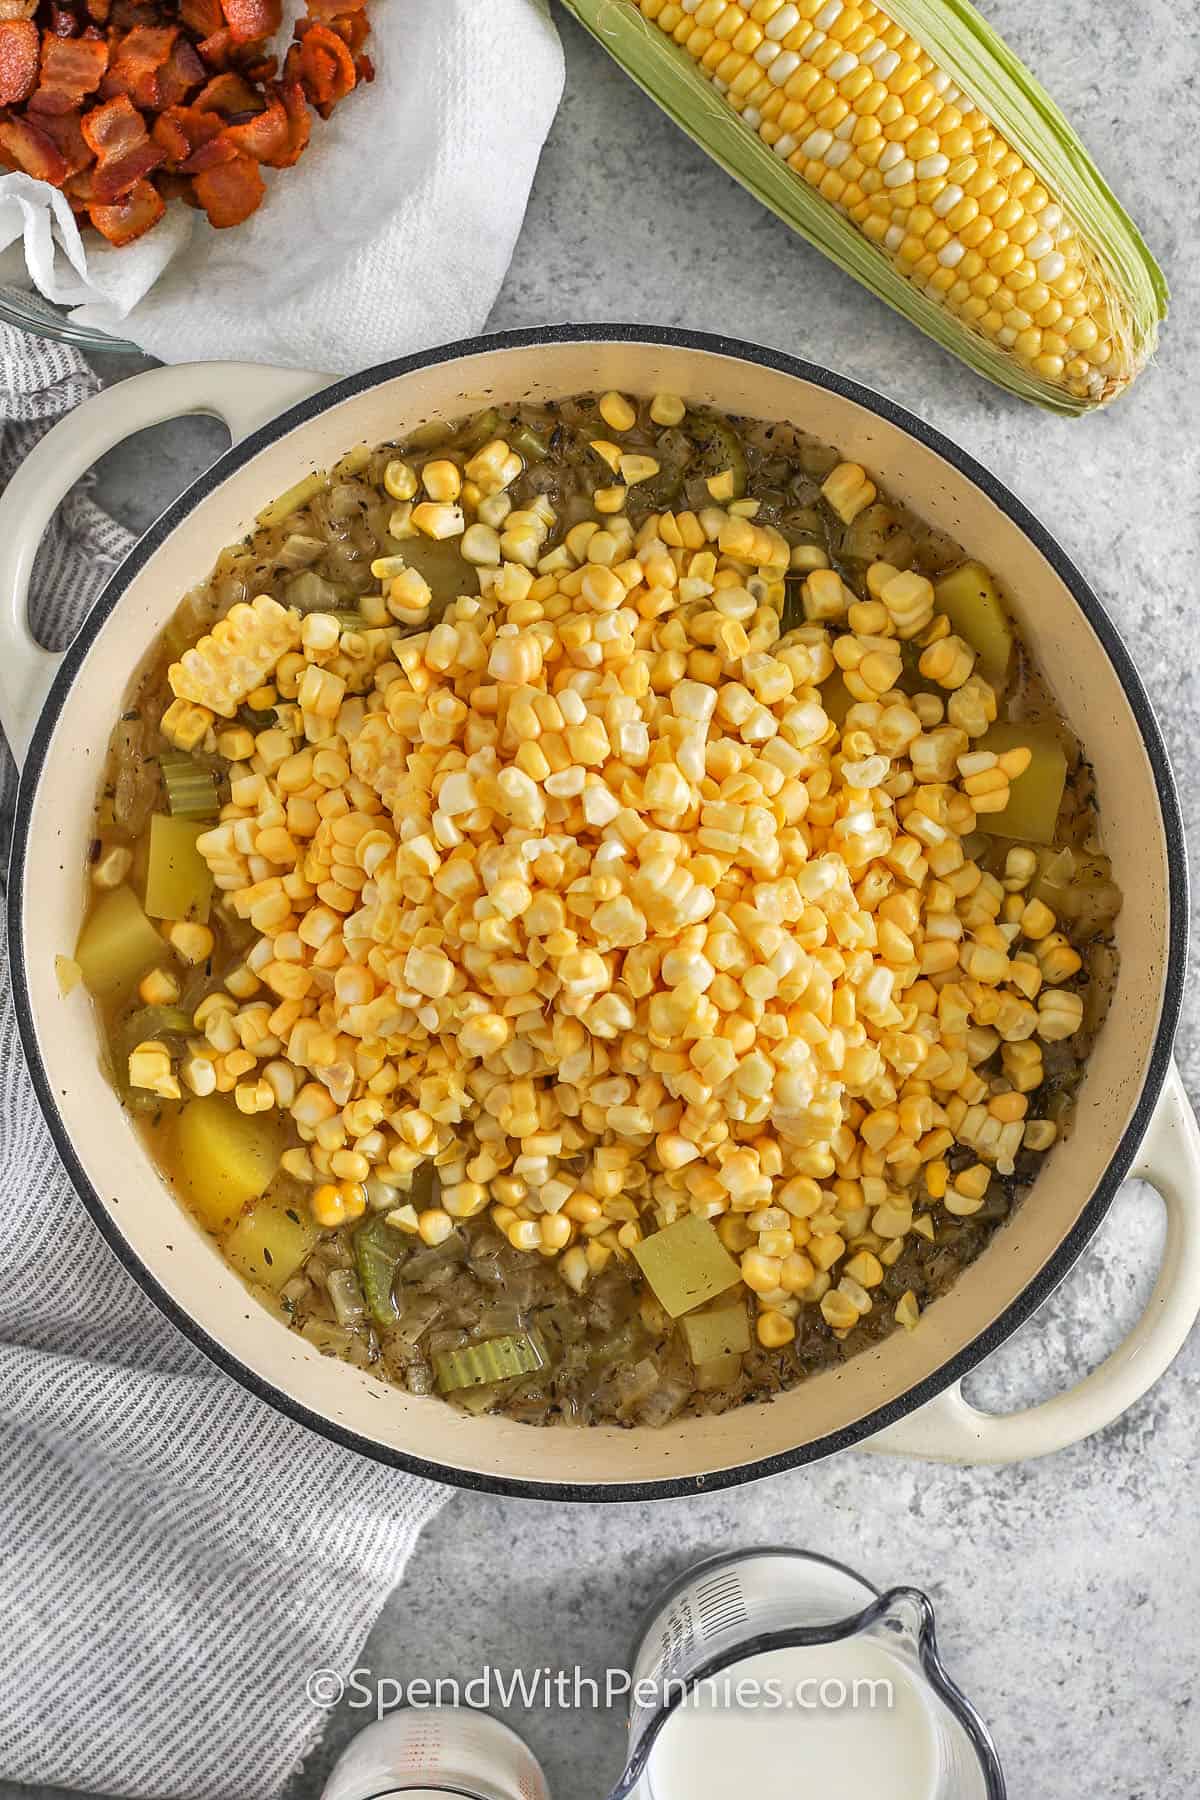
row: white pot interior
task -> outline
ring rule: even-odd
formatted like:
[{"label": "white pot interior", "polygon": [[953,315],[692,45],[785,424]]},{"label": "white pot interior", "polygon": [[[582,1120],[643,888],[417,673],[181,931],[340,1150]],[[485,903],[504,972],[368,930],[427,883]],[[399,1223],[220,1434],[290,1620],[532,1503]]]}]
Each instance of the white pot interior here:
[{"label": "white pot interior", "polygon": [[[130,1250],[184,1313],[260,1381],[370,1445],[487,1479],[601,1485],[698,1477],[814,1444],[896,1401],[962,1351],[1018,1299],[1071,1232],[1112,1156],[1140,1094],[1160,1015],[1168,947],[1167,855],[1159,797],[1140,733],[1110,660],[1059,574],[1001,509],[937,453],[859,404],[792,375],[705,350],[602,341],[496,349],[400,375],[343,400],[271,443],[200,501],[143,565],[93,642],[52,734],[37,789],[24,878],[24,953],[37,1037],[51,1090],[82,1167]],[[73,947],[82,914],[86,846],[110,728],[135,669],[185,590],[205,577],[220,548],[245,534],[258,510],[309,470],[329,465],[355,443],[389,440],[433,416],[457,417],[496,399],[544,398],[609,387],[644,392],[666,389],[731,412],[794,421],[869,468],[889,491],[992,568],[1067,717],[1094,762],[1107,848],[1126,901],[1118,926],[1121,966],[1117,996],[1084,1080],[1074,1133],[1052,1156],[1031,1195],[952,1291],[929,1309],[915,1334],[902,1334],[773,1401],[661,1429],[532,1430],[500,1418],[466,1418],[437,1400],[411,1397],[363,1372],[323,1358],[256,1303],[159,1178],[101,1071],[91,1005],[83,991],[59,997],[53,958]]]}]

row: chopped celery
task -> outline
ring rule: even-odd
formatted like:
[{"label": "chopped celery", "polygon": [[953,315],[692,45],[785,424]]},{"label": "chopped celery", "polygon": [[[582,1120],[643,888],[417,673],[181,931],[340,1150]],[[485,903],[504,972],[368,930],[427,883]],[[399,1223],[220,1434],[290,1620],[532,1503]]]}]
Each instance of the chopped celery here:
[{"label": "chopped celery", "polygon": [[1013,643],[1012,630],[991,574],[980,563],[968,562],[939,579],[935,585],[935,606],[949,618],[954,630],[978,653],[980,674],[993,685],[1002,685],[1009,665]]},{"label": "chopped celery", "polygon": [[188,755],[166,753],[159,758],[165,787],[169,811],[172,816],[203,820],[216,819],[219,808],[215,779],[211,771]]},{"label": "chopped celery", "polygon": [[728,1289],[741,1279],[738,1265],[724,1248],[711,1222],[697,1214],[690,1214],[650,1236],[634,1247],[633,1254],[654,1294],[672,1317],[680,1316]]},{"label": "chopped celery", "polygon": [[338,624],[340,631],[358,633],[366,629],[366,623],[361,612],[354,609],[334,608],[332,614]]},{"label": "chopped celery", "polygon": [[393,1284],[397,1268],[408,1247],[408,1243],[403,1233],[387,1223],[383,1216],[376,1216],[363,1224],[355,1234],[354,1247],[359,1278],[368,1307],[376,1322],[383,1325],[395,1323],[399,1315],[393,1292]]},{"label": "chopped celery", "polygon": [[105,999],[114,998],[131,989],[143,973],[166,956],[165,944],[130,887],[122,885],[106,893],[97,903],[84,923],[74,955],[87,987],[94,996]]},{"label": "chopped celery", "polygon": [[547,1359],[543,1345],[534,1333],[524,1331],[453,1350],[435,1353],[433,1363],[439,1389],[444,1393],[466,1387],[473,1387],[536,1371],[544,1366]]},{"label": "chopped celery", "polygon": [[547,440],[531,426],[527,424],[520,424],[509,436],[510,447],[524,457],[527,463],[537,463],[545,460],[550,452],[550,446]]},{"label": "chopped celery", "polygon": [[203,1223],[216,1232],[234,1223],[249,1201],[260,1199],[278,1169],[280,1149],[276,1128],[261,1116],[242,1115],[230,1097],[215,1095],[190,1100],[179,1114],[175,1127],[183,1193]]},{"label": "chopped celery", "polygon": [[327,475],[319,470],[303,478],[261,511],[257,516],[256,523],[263,528],[280,524],[294,512],[305,506],[327,487]]},{"label": "chopped celery", "polygon": [[1048,845],[1053,839],[1066,781],[1067,757],[1055,726],[1042,720],[994,724],[980,741],[980,748],[1000,753],[1018,747],[1029,747],[1033,759],[1025,772],[1012,782],[1008,804],[1002,812],[980,815],[979,828],[998,837]]},{"label": "chopped celery", "polygon": [[743,1354],[751,1348],[750,1328],[745,1307],[738,1303],[707,1311],[693,1313],[683,1318],[682,1329],[693,1364],[697,1365],[728,1354]]},{"label": "chopped celery", "polygon": [[205,924],[209,917],[212,889],[212,878],[205,860],[196,847],[196,840],[206,827],[192,819],[156,814],[151,818],[145,908],[150,917],[173,921],[188,920]]},{"label": "chopped celery", "polygon": [[698,1391],[710,1391],[732,1386],[742,1372],[742,1356],[735,1352],[727,1352],[694,1364],[695,1386]]},{"label": "chopped celery", "polygon": [[229,1261],[247,1278],[277,1292],[295,1274],[320,1236],[320,1230],[294,1202],[268,1197],[251,1206],[237,1221],[222,1239],[222,1248]]}]

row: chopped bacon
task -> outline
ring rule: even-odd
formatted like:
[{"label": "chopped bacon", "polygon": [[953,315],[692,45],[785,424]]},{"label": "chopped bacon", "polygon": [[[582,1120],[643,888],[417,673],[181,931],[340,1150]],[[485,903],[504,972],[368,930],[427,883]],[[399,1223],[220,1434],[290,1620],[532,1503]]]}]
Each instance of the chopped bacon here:
[{"label": "chopped bacon", "polygon": [[271,43],[281,24],[283,0],[0,0],[0,168],[21,170],[61,188],[76,213],[115,245],[131,242],[155,225],[169,198],[202,208],[216,229],[241,223],[260,205],[266,190],[262,169],[292,166],[311,139],[313,109],[324,117],[358,84],[372,79],[365,0],[308,0],[281,68]]},{"label": "chopped bacon", "polygon": [[94,39],[66,39],[48,37],[43,41],[39,85],[29,101],[30,110],[42,114],[78,113],[85,97],[95,91],[105,74],[109,56],[108,45]]},{"label": "chopped bacon", "polygon": [[228,71],[217,75],[210,79],[195,97],[192,104],[202,110],[215,112],[225,116],[254,113],[259,108],[259,97],[237,72]]},{"label": "chopped bacon", "polygon": [[163,151],[149,139],[142,117],[123,94],[82,116],[81,127],[84,137],[96,156],[95,193],[97,201],[103,204],[119,200],[139,181],[163,162]]},{"label": "chopped bacon", "polygon": [[193,106],[175,106],[160,114],[154,123],[151,134],[154,141],[162,150],[169,168],[177,169],[201,146],[219,135],[222,129],[222,121],[216,114],[199,110]]},{"label": "chopped bacon", "polygon": [[282,0],[221,0],[221,6],[235,42],[242,43],[270,37],[279,29],[282,16]]},{"label": "chopped bacon", "polygon": [[116,248],[130,243],[150,230],[165,213],[165,202],[153,184],[144,179],[138,181],[123,199],[111,205],[93,203],[88,206],[88,215],[92,223]]},{"label": "chopped bacon", "polygon": [[199,145],[181,166],[181,172],[193,176],[206,170],[236,159],[240,154],[235,144],[230,141],[227,131],[222,127],[214,136]]},{"label": "chopped bacon", "polygon": [[283,154],[285,160],[290,147],[290,121],[282,101],[275,95],[266,109],[248,120],[226,126],[225,136],[238,150],[269,166],[280,166],[277,159]]},{"label": "chopped bacon", "polygon": [[240,156],[198,173],[193,184],[197,198],[214,227],[225,228],[240,224],[258,208],[265,194],[265,186],[258,165],[252,157]]},{"label": "chopped bacon", "polygon": [[178,26],[137,26],[116,43],[101,89],[102,96],[107,99],[125,94],[139,109],[155,110],[163,104],[159,89],[159,71],[167,63],[179,34]]},{"label": "chopped bacon", "polygon": [[66,162],[69,176],[82,172],[92,161],[92,152],[83,135],[78,112],[61,114],[38,113],[36,122],[38,126],[52,141]]},{"label": "chopped bacon", "polygon": [[295,165],[308,143],[311,133],[311,117],[306,104],[303,89],[298,81],[285,81],[277,84],[276,90],[289,119],[289,137],[287,153],[271,166],[279,167]]},{"label": "chopped bacon", "polygon": [[357,73],[350,50],[342,38],[323,24],[306,25],[302,20],[296,26],[297,40],[288,51],[284,74],[300,81],[310,102],[323,117],[327,117],[335,104],[346,96],[357,84]]},{"label": "chopped bacon", "polygon": [[0,21],[0,105],[17,105],[26,99],[34,89],[37,79],[40,42],[38,28],[28,19]]},{"label": "chopped bacon", "polygon": [[206,38],[222,28],[224,21],[220,0],[180,0],[179,12],[183,26],[198,39]]},{"label": "chopped bacon", "polygon": [[209,68],[220,71],[228,68],[234,47],[232,34],[227,27],[222,27],[197,45],[198,54]]},{"label": "chopped bacon", "polygon": [[15,167],[36,178],[61,188],[68,175],[66,160],[49,135],[38,125],[26,119],[11,118],[0,121],[0,146]]}]

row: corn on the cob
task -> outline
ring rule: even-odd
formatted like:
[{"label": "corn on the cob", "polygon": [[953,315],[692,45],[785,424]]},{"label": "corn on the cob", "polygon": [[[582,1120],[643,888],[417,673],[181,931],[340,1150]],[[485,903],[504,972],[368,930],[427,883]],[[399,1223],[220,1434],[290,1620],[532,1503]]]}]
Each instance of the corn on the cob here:
[{"label": "corn on the cob", "polygon": [[857,277],[977,368],[1025,397],[1071,414],[1107,403],[1126,387],[1152,354],[1167,295],[1161,273],[1063,118],[964,0],[808,0],[567,0],[644,88],[737,178]]}]

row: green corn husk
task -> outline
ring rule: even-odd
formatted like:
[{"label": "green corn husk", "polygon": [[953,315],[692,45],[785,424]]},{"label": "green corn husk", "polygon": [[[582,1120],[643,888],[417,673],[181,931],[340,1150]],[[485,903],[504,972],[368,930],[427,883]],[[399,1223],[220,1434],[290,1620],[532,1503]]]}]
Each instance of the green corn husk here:
[{"label": "green corn husk", "polygon": [[1024,364],[1017,355],[994,343],[908,279],[882,250],[773,152],[716,89],[692,58],[629,0],[561,0],[563,4],[658,105],[729,174],[801,235],[882,300],[979,373],[1020,397],[1067,416],[1079,416],[1115,398],[1151,359],[1168,302],[1167,283],[1151,253],[1072,128],[1037,81],[966,0],[887,0],[886,14],[912,37],[989,118],[1035,174],[1090,248],[1096,275],[1107,292],[1122,296],[1124,373],[1099,397],[1081,397]]}]

